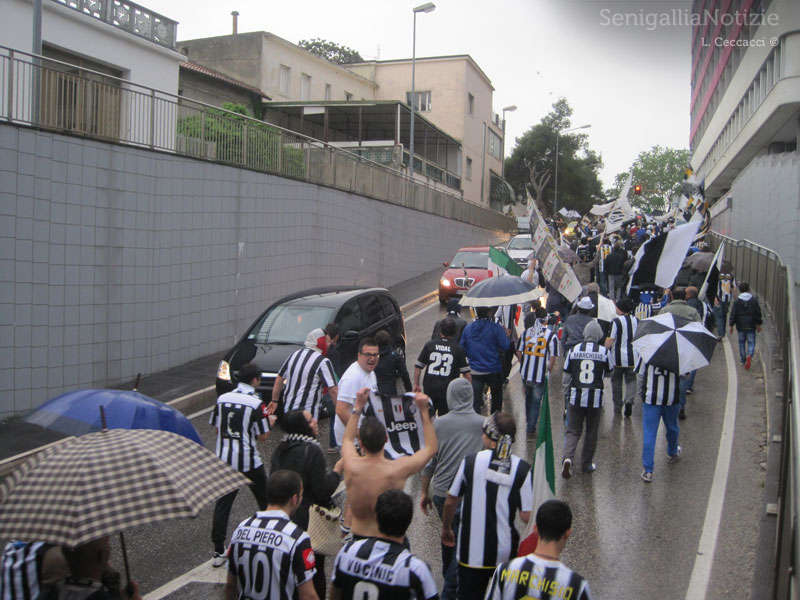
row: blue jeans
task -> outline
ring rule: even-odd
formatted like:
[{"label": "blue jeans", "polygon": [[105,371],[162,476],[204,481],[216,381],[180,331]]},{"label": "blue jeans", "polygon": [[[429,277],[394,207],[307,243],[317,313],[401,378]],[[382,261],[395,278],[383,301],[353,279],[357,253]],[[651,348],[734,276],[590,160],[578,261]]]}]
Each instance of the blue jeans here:
[{"label": "blue jeans", "polygon": [[726,320],[728,309],[728,302],[719,304],[720,305],[715,304],[712,310],[716,323],[716,331],[718,336],[725,336],[726,328]]},{"label": "blue jeans", "polygon": [[[456,599],[458,578],[458,563],[456,559],[455,547],[449,547],[441,544],[442,564],[442,572],[444,579],[442,591],[440,596],[441,600],[452,600]],[[433,495],[432,501],[441,519],[442,516],[445,497]],[[460,522],[460,505],[456,512],[452,524],[452,528],[457,541]]]},{"label": "blue jeans", "polygon": [[524,381],[526,415],[527,417],[527,433],[532,433],[536,431],[536,427],[538,422],[541,403],[543,396],[545,383],[535,383]]},{"label": "blue jeans", "polygon": [[668,455],[672,456],[677,453],[679,432],[678,419],[679,405],[660,406],[642,403],[643,423],[643,439],[642,464],[645,472],[653,472],[656,439],[660,421],[663,421],[666,428],[667,448]]},{"label": "blue jeans", "polygon": [[603,296],[608,296],[608,275],[606,271],[599,271],[597,275],[598,275],[598,283],[600,287],[600,291]]},{"label": "blue jeans", "polygon": [[747,356],[753,356],[755,347],[756,331],[754,330],[747,330],[745,331],[738,331],[738,335],[740,358],[741,363],[744,364]]}]

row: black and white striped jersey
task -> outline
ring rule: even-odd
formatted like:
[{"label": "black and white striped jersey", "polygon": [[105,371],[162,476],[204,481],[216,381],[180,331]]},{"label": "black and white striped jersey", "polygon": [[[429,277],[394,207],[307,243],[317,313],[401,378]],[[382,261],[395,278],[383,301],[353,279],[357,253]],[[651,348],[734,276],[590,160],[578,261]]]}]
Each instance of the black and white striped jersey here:
[{"label": "black and white striped jersey", "polygon": [[587,580],[558,561],[545,559],[532,554],[522,557],[513,559],[498,566],[487,589],[485,600],[518,600],[523,597],[534,599],[555,599],[592,600]]},{"label": "black and white striped jersey", "polygon": [[34,600],[40,595],[40,578],[42,561],[45,553],[52,545],[41,542],[24,542],[12,541],[6,545],[0,558],[0,600]]},{"label": "black and white striped jersey", "polygon": [[638,325],[638,319],[630,314],[617,316],[612,322],[609,337],[615,340],[612,348],[613,358],[613,363],[615,367],[635,367],[637,362],[632,342]]},{"label": "black and white striped jersey", "polygon": [[232,535],[227,569],[237,579],[238,599],[243,600],[295,600],[297,587],[311,580],[316,571],[315,557],[309,536],[281,510],[259,511],[241,523]]},{"label": "black and white striped jersey", "polygon": [[732,275],[725,273],[720,273],[718,280],[718,284],[717,297],[721,303],[730,303],[732,299],[732,293],[735,283]]},{"label": "black and white striped jersey", "polygon": [[448,493],[452,496],[461,497],[461,521],[457,543],[456,556],[460,564],[474,568],[494,567],[515,554],[519,544],[519,535],[514,526],[514,521],[517,511],[532,511],[531,465],[512,454],[509,472],[502,472],[493,465],[493,451],[489,449],[467,457],[461,463]]},{"label": "black and white striped jersey", "polygon": [[236,390],[219,396],[208,423],[217,428],[216,454],[220,459],[241,472],[247,472],[260,467],[262,463],[257,446],[257,437],[270,431],[267,408],[256,391],[250,385],[239,383]]},{"label": "black and white striped jersey", "polygon": [[470,366],[465,352],[458,342],[447,338],[440,338],[426,342],[415,363],[415,367],[426,370],[422,383],[424,392],[431,397],[445,397],[449,383],[461,375],[470,372]]},{"label": "black and white striped jersey", "polygon": [[522,362],[520,366],[520,373],[523,381],[530,383],[540,383],[544,382],[548,364],[551,358],[560,354],[558,339],[555,333],[549,328],[544,328],[537,324],[525,331],[518,343],[517,350],[522,353]]},{"label": "black and white striped jersey", "polygon": [[604,376],[612,370],[612,360],[611,355],[605,347],[596,342],[580,342],[569,351],[565,360],[563,370],[571,373],[571,378],[568,397],[570,404],[586,408],[601,408],[603,399]]},{"label": "black and white striped jersey", "polygon": [[376,394],[370,394],[370,398],[364,411],[364,416],[374,416],[385,426],[388,439],[383,451],[392,459],[404,456],[409,456],[425,447],[422,417],[417,408],[413,394],[398,396],[388,396]]},{"label": "black and white striped jersey", "polygon": [[678,373],[668,371],[644,362],[640,360],[636,370],[639,375],[643,377],[642,388],[642,398],[644,403],[654,405],[672,405],[679,402],[679,385],[680,377]]},{"label": "black and white striped jersey", "polygon": [[278,376],[283,377],[285,381],[283,393],[284,414],[295,410],[308,410],[314,418],[318,418],[320,394],[321,387],[333,387],[337,385],[335,374],[331,361],[320,352],[304,347],[291,354],[286,360],[278,372]]},{"label": "black and white striped jersey", "polygon": [[437,585],[428,565],[400,544],[395,542],[373,537],[351,541],[342,548],[336,557],[331,581],[335,587],[339,589],[343,600],[433,600],[438,598]]}]

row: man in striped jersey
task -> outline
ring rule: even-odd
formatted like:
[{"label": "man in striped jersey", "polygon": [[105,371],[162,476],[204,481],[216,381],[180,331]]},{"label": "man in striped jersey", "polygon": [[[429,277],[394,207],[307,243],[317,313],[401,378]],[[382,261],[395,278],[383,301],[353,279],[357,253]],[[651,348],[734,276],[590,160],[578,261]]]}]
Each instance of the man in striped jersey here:
[{"label": "man in striped jersey", "polygon": [[[533,439],[538,421],[541,402],[544,392],[546,375],[552,372],[556,359],[559,354],[559,343],[557,337],[551,328],[547,327],[547,310],[540,306],[536,308],[535,314],[529,313],[526,317],[526,325],[531,324],[520,338],[516,351],[517,358],[520,364],[520,373],[524,387],[527,425],[527,436],[529,440]],[[530,316],[534,317],[534,322],[530,323]]]},{"label": "man in striped jersey", "polygon": [[732,297],[733,288],[735,284],[733,277],[730,273],[720,273],[718,280],[718,289],[714,300],[713,313],[716,323],[716,331],[718,339],[722,340],[725,335],[725,324],[729,307]]},{"label": "man in striped jersey", "polygon": [[[257,442],[266,440],[270,431],[268,410],[255,389],[261,379],[261,373],[257,366],[250,362],[239,370],[240,382],[235,390],[219,397],[210,418],[210,424],[217,429],[216,454],[221,460],[240,472],[251,481],[250,488],[261,511],[267,506],[266,486],[267,478],[257,447]],[[230,511],[239,490],[235,490],[218,499],[213,512],[211,537],[214,548],[212,563],[215,567],[223,566],[226,560],[225,543],[226,532]]]},{"label": "man in striped jersey", "polygon": [[442,543],[451,547],[457,545],[451,524],[460,501],[461,517],[456,554],[458,562],[458,600],[482,600],[487,586],[496,566],[516,554],[519,543],[519,534],[513,526],[517,510],[522,521],[528,523],[532,506],[531,466],[510,452],[516,430],[513,415],[500,411],[488,418],[484,425],[483,441],[485,449],[464,459],[460,465],[445,501],[442,520]]},{"label": "man in striped jersey", "polygon": [[643,416],[643,441],[642,460],[643,470],[640,477],[649,484],[653,479],[655,445],[659,424],[663,420],[666,429],[667,449],[667,463],[673,463],[681,457],[682,450],[678,443],[679,429],[678,420],[679,408],[679,389],[680,375],[646,363],[640,360],[636,370],[640,377],[639,383],[643,402],[642,408]]},{"label": "man in striped jersey", "polygon": [[[613,372],[611,378],[613,406],[615,414],[622,414],[624,405],[624,417],[631,417],[636,391],[636,375],[633,370],[636,365],[632,341],[637,328],[638,320],[630,313],[634,310],[632,302],[627,296],[616,302],[617,317],[612,321],[610,333],[604,346],[612,352],[613,364]],[[625,393],[623,402],[623,379],[625,383]]]},{"label": "man in striped jersey", "polygon": [[298,409],[310,411],[314,419],[318,419],[321,394],[321,387],[326,387],[334,404],[337,398],[337,383],[333,366],[330,360],[324,356],[320,344],[320,340],[327,349],[332,339],[320,328],[311,331],[307,336],[304,347],[291,354],[279,370],[272,392],[272,400],[268,407],[271,415],[277,408],[283,391],[283,415]]},{"label": "man in striped jersey", "polygon": [[535,553],[513,559],[498,566],[494,573],[486,595],[486,600],[516,600],[523,597],[535,599],[551,599],[560,598],[574,600],[591,600],[588,583],[584,578],[565,566],[560,560],[560,556],[572,531],[572,514],[568,505],[561,500],[549,500],[541,505],[537,512],[534,531],[538,536],[538,542]]},{"label": "man in striped jersey", "polygon": [[268,504],[266,508],[240,523],[232,537],[225,594],[226,600],[309,600],[318,600],[312,579],[316,571],[315,557],[308,534],[289,519],[302,501],[302,480],[295,471],[279,470],[272,473],[267,490]]},{"label": "man in striped jersey", "polygon": [[570,374],[570,386],[567,393],[568,403],[562,467],[562,477],[569,480],[574,456],[585,422],[586,429],[581,458],[581,470],[585,473],[591,473],[597,468],[593,460],[596,449],[603,397],[604,379],[612,370],[611,355],[605,347],[598,343],[603,336],[602,327],[593,319],[585,327],[583,334],[584,341],[574,346],[567,355],[563,368],[565,372]]},{"label": "man in striped jersey", "polygon": [[375,506],[378,528],[378,536],[350,541],[337,555],[332,576],[330,594],[333,600],[347,600],[368,598],[372,600],[434,600],[438,598],[436,583],[429,567],[426,563],[412,554],[404,545],[406,531],[413,517],[413,505],[411,497],[398,489],[384,491],[378,498]]}]

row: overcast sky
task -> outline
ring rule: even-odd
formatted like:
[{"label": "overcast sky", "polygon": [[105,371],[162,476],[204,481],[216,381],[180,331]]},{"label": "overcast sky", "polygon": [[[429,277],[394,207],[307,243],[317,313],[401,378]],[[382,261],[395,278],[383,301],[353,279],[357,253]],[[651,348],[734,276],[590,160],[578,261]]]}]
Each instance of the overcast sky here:
[{"label": "overcast sky", "polygon": [[[690,83],[690,27],[686,24],[691,7],[691,0],[435,0],[437,10],[417,17],[417,56],[470,54],[491,80],[494,87],[494,110],[499,113],[504,106],[517,105],[517,112],[507,113],[508,155],[514,140],[548,113],[554,100],[563,95],[573,108],[572,126],[593,125],[587,131],[590,147],[601,154],[605,164],[600,176],[607,188],[617,173],[627,170],[640,151],[656,146],[688,148]],[[296,2],[253,0],[140,0],[143,5],[179,22],[178,40],[231,34],[231,10],[239,11],[239,32],[266,30],[292,42],[318,37],[351,47],[365,58],[395,59],[412,56],[412,9],[424,0],[300,0]]]}]

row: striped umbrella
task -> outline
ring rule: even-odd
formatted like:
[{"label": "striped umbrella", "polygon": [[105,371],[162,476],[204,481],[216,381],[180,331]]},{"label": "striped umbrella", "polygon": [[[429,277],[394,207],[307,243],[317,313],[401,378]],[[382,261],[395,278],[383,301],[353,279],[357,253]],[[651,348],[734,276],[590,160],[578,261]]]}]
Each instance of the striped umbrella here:
[{"label": "striped umbrella", "polygon": [[215,499],[248,483],[247,479],[200,445],[182,436],[166,431],[116,429],[87,434],[50,448],[32,457],[11,474],[0,486],[0,538],[28,541],[35,540],[71,547],[139,525],[174,519],[196,517],[203,506]]},{"label": "striped umbrella", "polygon": [[492,307],[526,303],[535,300],[543,295],[544,291],[526,280],[516,276],[507,275],[498,277],[490,277],[471,287],[462,298],[459,303],[463,306],[484,307]]},{"label": "striped umbrella", "polygon": [[665,313],[639,321],[633,341],[633,347],[644,362],[675,373],[684,374],[709,364],[717,343],[717,338],[700,323],[669,313]]}]

